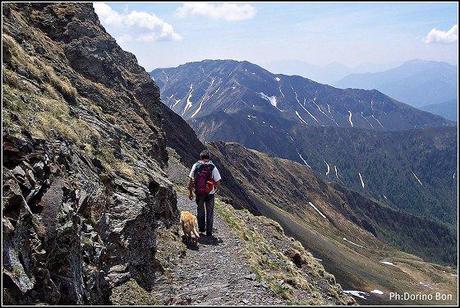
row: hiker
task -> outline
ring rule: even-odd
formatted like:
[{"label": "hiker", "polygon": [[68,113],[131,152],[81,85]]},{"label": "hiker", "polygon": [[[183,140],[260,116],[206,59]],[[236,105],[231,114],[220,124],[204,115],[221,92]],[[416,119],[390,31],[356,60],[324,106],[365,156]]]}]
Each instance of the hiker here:
[{"label": "hiker", "polygon": [[204,233],[206,231],[206,236],[212,236],[213,226],[214,195],[220,184],[221,177],[217,168],[210,159],[210,154],[208,150],[203,150],[200,154],[200,160],[192,166],[189,176],[189,199],[193,200],[193,189],[195,193],[197,208],[198,228],[200,233]]}]

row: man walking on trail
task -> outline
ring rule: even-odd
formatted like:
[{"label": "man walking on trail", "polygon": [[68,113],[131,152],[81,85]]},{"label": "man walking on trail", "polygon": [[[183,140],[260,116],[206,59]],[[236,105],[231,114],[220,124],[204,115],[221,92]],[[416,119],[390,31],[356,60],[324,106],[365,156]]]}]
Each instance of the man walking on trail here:
[{"label": "man walking on trail", "polygon": [[200,154],[200,160],[193,165],[189,175],[189,199],[193,200],[193,189],[195,192],[197,207],[197,215],[199,232],[203,233],[206,231],[206,236],[212,236],[213,226],[214,195],[220,184],[221,177],[217,168],[210,159],[210,154],[208,150],[203,150]]}]

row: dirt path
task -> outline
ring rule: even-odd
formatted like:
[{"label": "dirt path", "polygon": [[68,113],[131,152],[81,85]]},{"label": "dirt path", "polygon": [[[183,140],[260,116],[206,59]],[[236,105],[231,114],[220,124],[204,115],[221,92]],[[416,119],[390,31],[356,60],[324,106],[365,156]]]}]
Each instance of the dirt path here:
[{"label": "dirt path", "polygon": [[[197,249],[187,249],[186,255],[174,269],[170,278],[162,277],[158,284],[156,295],[159,302],[165,304],[189,304],[212,305],[272,305],[285,303],[263,284],[258,283],[242,255],[243,244],[240,239],[233,234],[230,229],[215,211],[214,224],[214,238],[203,236],[200,241]],[[178,193],[178,210],[187,210],[196,215],[196,204]]]}]

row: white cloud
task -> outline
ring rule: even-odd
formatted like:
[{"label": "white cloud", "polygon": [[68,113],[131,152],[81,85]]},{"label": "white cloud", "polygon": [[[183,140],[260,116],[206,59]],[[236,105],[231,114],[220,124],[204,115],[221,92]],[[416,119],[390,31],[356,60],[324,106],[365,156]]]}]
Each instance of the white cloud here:
[{"label": "white cloud", "polygon": [[161,41],[159,40],[170,41],[177,41],[183,39],[174,29],[172,25],[162,20],[162,19],[151,13],[139,11],[135,11],[120,13],[114,10],[108,5],[102,2],[96,2],[92,4],[103,26],[116,38],[119,43],[124,43],[133,41],[146,42]]},{"label": "white cloud", "polygon": [[457,42],[458,38],[458,25],[453,25],[450,30],[446,31],[439,30],[435,28],[432,29],[427,35],[424,40],[425,43],[452,43]]},{"label": "white cloud", "polygon": [[228,21],[238,21],[243,20],[250,19],[254,17],[256,13],[255,7],[249,4],[237,3],[218,3],[196,2],[186,2],[188,3],[183,3],[180,7],[176,9],[176,16],[183,17],[195,15],[207,17],[215,19],[222,19]]}]

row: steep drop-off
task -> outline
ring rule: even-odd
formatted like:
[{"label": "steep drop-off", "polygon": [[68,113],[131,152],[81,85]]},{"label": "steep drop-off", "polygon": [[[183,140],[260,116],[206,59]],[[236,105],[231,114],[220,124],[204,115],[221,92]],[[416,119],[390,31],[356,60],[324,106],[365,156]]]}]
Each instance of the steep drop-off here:
[{"label": "steep drop-off", "polygon": [[[264,153],[247,149],[236,143],[217,142],[209,144],[213,154],[228,168],[252,201],[255,208],[265,216],[278,221],[288,234],[301,241],[305,248],[322,260],[326,270],[334,273],[339,281],[349,288],[370,292],[374,290],[382,291],[381,301],[389,300],[389,292],[424,291],[418,279],[428,280],[431,288],[446,292],[454,292],[456,276],[451,276],[453,269],[426,262],[434,260],[445,263],[456,264],[456,242],[455,233],[440,224],[392,209],[362,196],[339,185],[322,181],[307,167],[289,160],[272,157]],[[408,254],[413,253],[424,259]]]}]

